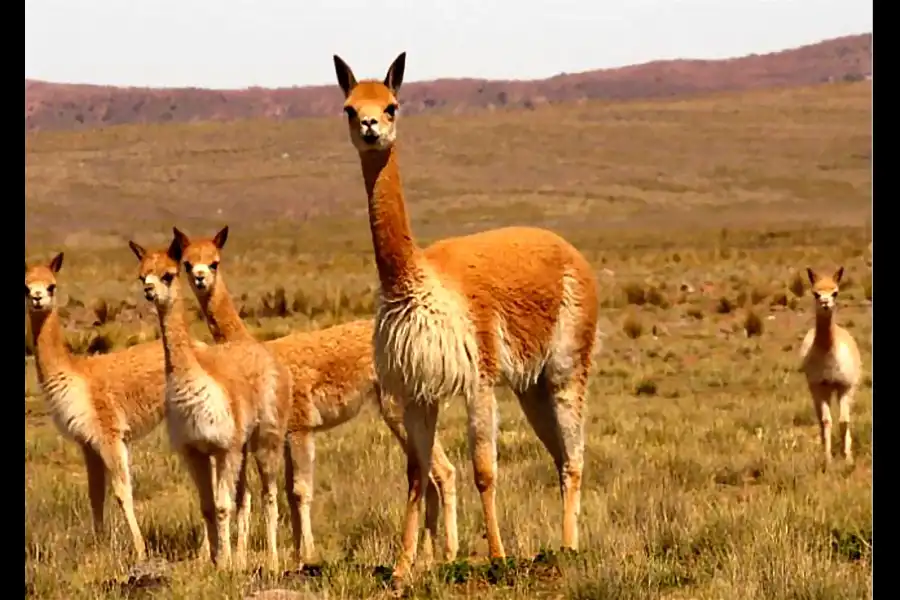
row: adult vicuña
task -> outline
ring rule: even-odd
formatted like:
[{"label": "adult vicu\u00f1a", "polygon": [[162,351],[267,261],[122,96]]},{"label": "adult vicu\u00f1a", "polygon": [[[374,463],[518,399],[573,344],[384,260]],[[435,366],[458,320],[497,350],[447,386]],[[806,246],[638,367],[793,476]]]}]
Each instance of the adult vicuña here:
[{"label": "adult vicu\u00f1a", "polygon": [[[404,76],[405,52],[396,58],[383,81],[357,81],[348,64],[334,55],[335,75],[344,94],[351,141],[359,153],[368,201],[368,212],[380,286],[373,341],[376,371],[382,387],[405,403],[405,424],[419,464],[429,466],[440,400],[462,394],[467,402],[469,445],[486,524],[490,556],[505,556],[495,511],[497,416],[493,385],[504,380],[515,392],[530,424],[556,463],[564,506],[563,546],[577,549],[583,457],[583,406],[596,331],[598,307],[595,274],[584,256],[557,234],[538,228],[511,227],[440,241],[423,250],[415,243],[406,211],[395,140],[399,105],[397,97]],[[394,576],[403,578],[415,557],[421,485],[413,485],[409,494],[402,554]]]},{"label": "adult vicu\u00f1a", "polygon": [[134,511],[128,445],[153,430],[164,416],[165,380],[163,369],[163,348],[159,342],[141,344],[117,353],[85,357],[73,356],[66,347],[64,332],[56,303],[57,275],[63,263],[63,253],[59,253],[46,265],[25,266],[25,294],[34,343],[38,379],[56,425],[63,435],[75,441],[82,448],[87,474],[89,494],[95,532],[103,531],[105,497],[108,483],[123,511],[130,530],[135,551],[139,559],[145,559],[145,545]]},{"label": "adult vicu\u00f1a", "polygon": [[[371,344],[373,329],[372,320],[360,320],[312,332],[299,332],[265,343],[281,363],[288,367],[293,377],[293,400],[285,455],[286,482],[298,561],[309,558],[314,551],[310,514],[314,486],[313,469],[315,456],[314,433],[331,429],[355,417],[366,402],[377,402],[384,420],[407,454],[411,454],[399,405],[380,392],[374,376]],[[221,342],[253,338],[240,316],[227,289],[220,264],[221,251],[227,240],[229,230],[226,225],[211,239],[191,239],[176,228],[175,237],[181,244],[183,266],[215,340]],[[445,557],[449,560],[455,558],[458,548],[456,512],[455,468],[436,440],[433,477],[429,477],[426,495],[426,553],[432,553],[432,538],[436,535],[439,501],[443,501],[446,540]]]},{"label": "adult vicu\u00f1a", "polygon": [[836,394],[838,401],[839,434],[842,441],[842,453],[847,462],[852,462],[850,416],[853,400],[861,375],[861,360],[858,347],[852,335],[834,322],[839,286],[844,270],[841,266],[831,277],[820,277],[811,269],[807,269],[815,305],[815,326],[807,332],[801,346],[802,369],[805,374],[819,422],[824,459],[823,468],[827,469],[831,461],[831,440],[832,418],[830,408],[831,397]]},{"label": "adult vicu\u00f1a", "polygon": [[266,524],[269,568],[277,569],[277,468],[285,433],[291,398],[291,380],[289,372],[261,345],[251,340],[200,348],[193,344],[188,329],[188,321],[178,277],[182,247],[174,238],[167,251],[148,252],[133,241],[128,243],[140,261],[139,274],[146,298],[154,303],[159,317],[165,354],[167,426],[172,447],[181,454],[196,485],[211,547],[211,558],[217,566],[225,567],[231,564],[230,522],[234,499],[238,506],[235,562],[238,569],[245,565],[249,520],[249,496],[245,495],[247,453],[253,451],[260,477]]}]

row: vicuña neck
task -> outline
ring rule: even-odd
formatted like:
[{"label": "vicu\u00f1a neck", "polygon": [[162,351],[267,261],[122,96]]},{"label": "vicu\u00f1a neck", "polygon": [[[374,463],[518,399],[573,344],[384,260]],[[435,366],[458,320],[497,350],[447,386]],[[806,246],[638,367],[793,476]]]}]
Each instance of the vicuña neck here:
[{"label": "vicu\u00f1a neck", "polygon": [[66,371],[71,368],[71,354],[66,346],[64,334],[58,310],[54,309],[50,312],[42,312],[30,311],[29,316],[34,342],[36,363],[39,379],[43,381],[52,374]]},{"label": "vicu\u00f1a neck", "polygon": [[216,280],[211,293],[198,297],[199,304],[205,317],[214,340],[218,343],[242,339],[254,339],[239,315],[220,272],[216,276]]},{"label": "vicu\u00f1a neck", "polygon": [[833,345],[834,337],[833,312],[829,313],[817,312],[816,315],[815,334],[814,343],[818,346],[824,348],[829,348]]},{"label": "vicu\u00f1a neck", "polygon": [[413,238],[408,216],[406,210],[397,156],[396,146],[386,150],[361,152],[360,157],[368,199],[368,212],[377,268],[382,290],[388,292],[402,290],[415,275],[415,260],[418,248]]},{"label": "vicu\u00f1a neck", "polygon": [[187,313],[181,293],[180,284],[176,281],[170,287],[171,301],[165,306],[156,305],[160,322],[165,356],[165,366],[167,375],[172,373],[190,371],[200,367],[194,354],[188,326]]}]

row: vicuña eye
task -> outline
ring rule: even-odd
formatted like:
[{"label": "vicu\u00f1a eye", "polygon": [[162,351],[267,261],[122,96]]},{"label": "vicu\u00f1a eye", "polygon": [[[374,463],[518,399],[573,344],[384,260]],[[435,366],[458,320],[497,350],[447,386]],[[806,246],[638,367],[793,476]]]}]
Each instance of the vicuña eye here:
[{"label": "vicu\u00f1a eye", "polygon": [[209,269],[216,271],[219,265],[219,261],[214,261],[209,264]]},{"label": "vicu\u00f1a eye", "polygon": [[344,109],[345,114],[346,114],[349,119],[355,119],[357,115],[357,112],[353,107],[349,106],[345,106]]},{"label": "vicu\u00f1a eye", "polygon": [[392,118],[396,116],[396,112],[399,108],[397,104],[389,104],[384,110],[384,112],[390,116]]},{"label": "vicu\u00f1a eye", "polygon": [[47,286],[47,290],[49,294],[53,294],[55,292],[56,288],[56,284],[51,284]]},{"label": "vicu\u00f1a eye", "polygon": [[192,272],[193,268],[193,266],[190,262],[186,261],[183,264],[186,272],[188,273]]},{"label": "vicu\u00f1a eye", "polygon": [[170,272],[166,272],[161,278],[161,279],[164,283],[169,284],[174,280],[175,275]]}]

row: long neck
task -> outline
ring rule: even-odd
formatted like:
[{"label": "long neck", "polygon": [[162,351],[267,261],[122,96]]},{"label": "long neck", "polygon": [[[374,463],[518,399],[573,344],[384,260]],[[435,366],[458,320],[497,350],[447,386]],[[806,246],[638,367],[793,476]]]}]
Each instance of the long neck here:
[{"label": "long neck", "polygon": [[418,249],[413,238],[404,200],[396,147],[383,151],[369,151],[360,153],[361,162],[368,199],[368,212],[377,268],[382,289],[386,292],[401,291],[415,275],[415,259]]},{"label": "long neck", "polygon": [[833,345],[834,337],[833,311],[826,313],[822,311],[816,311],[815,331],[814,344],[823,348],[829,348]]},{"label": "long neck", "polygon": [[216,276],[216,280],[211,293],[198,297],[199,304],[204,314],[214,340],[218,343],[242,339],[254,339],[239,315],[220,272]]},{"label": "long neck", "polygon": [[164,347],[166,374],[193,370],[200,367],[194,354],[188,326],[187,314],[181,294],[180,285],[176,280],[170,287],[171,300],[167,305],[158,305],[157,308]]},{"label": "long neck", "polygon": [[39,377],[42,381],[52,374],[62,372],[71,368],[72,364],[71,356],[65,344],[64,334],[58,310],[54,309],[50,312],[30,312],[29,316],[34,339],[36,362]]}]

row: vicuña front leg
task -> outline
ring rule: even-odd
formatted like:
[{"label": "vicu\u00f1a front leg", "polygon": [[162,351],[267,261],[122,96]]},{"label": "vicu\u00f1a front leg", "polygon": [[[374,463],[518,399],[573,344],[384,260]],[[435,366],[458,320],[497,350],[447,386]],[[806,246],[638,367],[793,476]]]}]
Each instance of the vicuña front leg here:
[{"label": "vicu\u00f1a front leg", "polygon": [[[192,448],[188,447],[182,450],[183,459],[197,490],[205,529],[204,539],[208,552],[209,559],[215,564],[218,559],[218,539],[216,522],[215,492],[214,488],[215,481],[213,463],[210,457]],[[201,557],[208,555],[201,550]]]},{"label": "vicu\u00f1a front leg", "polygon": [[94,532],[97,537],[101,536],[104,531],[104,510],[106,495],[106,488],[107,468],[101,456],[91,447],[83,444],[82,449],[87,472],[88,488],[93,520]]},{"label": "vicu\u00f1a front leg", "polygon": [[496,402],[492,382],[485,381],[480,384],[477,394],[467,399],[469,449],[473,465],[475,483],[480,495],[485,522],[490,558],[502,558],[506,556],[500,534],[496,512],[497,444],[496,434],[498,425],[497,420]]},{"label": "vicu\u00f1a front leg", "polygon": [[852,443],[850,428],[851,416],[851,412],[855,391],[853,387],[847,387],[838,391],[839,423],[839,433],[842,443],[842,453],[846,462],[852,464],[853,460]]},{"label": "vicu\u00f1a front leg", "polygon": [[[277,475],[278,457],[277,452],[270,445],[257,450],[255,454],[262,491],[262,504],[264,508],[268,557],[268,567],[272,572],[277,571],[278,567],[277,529],[278,525],[277,486]],[[277,443],[273,446],[277,448]]]},{"label": "vicu\u00f1a front leg", "polygon": [[823,454],[823,470],[827,470],[831,464],[832,456],[832,444],[831,440],[832,424],[832,419],[829,405],[830,401],[831,391],[830,387],[821,384],[811,383],[809,386],[820,427],[820,436]]},{"label": "vicu\u00f1a front leg", "polygon": [[[456,558],[459,546],[458,537],[457,514],[456,469],[443,449],[441,443],[436,439],[433,449],[431,475],[429,479],[429,488],[437,487],[439,492],[443,510],[445,535],[445,551],[444,560],[452,561]],[[426,522],[429,517],[429,508],[426,499]],[[437,519],[436,513],[433,519]]]},{"label": "vicu\u00f1a front leg", "polygon": [[285,480],[292,527],[295,561],[300,565],[312,558],[314,551],[314,543],[311,522],[311,505],[313,500],[315,449],[314,434],[310,431],[299,431],[287,434],[285,446]]},{"label": "vicu\u00f1a front leg", "polygon": [[220,568],[231,568],[232,557],[231,546],[231,516],[234,509],[234,499],[237,469],[239,469],[242,458],[241,452],[219,451],[213,455],[215,468],[215,512],[217,539],[218,545],[216,552],[216,566]]},{"label": "vicu\u00f1a front leg", "polygon": [[428,403],[409,402],[405,405],[404,416],[404,423],[411,451],[408,455],[407,470],[409,488],[404,523],[402,542],[402,552],[393,575],[396,584],[407,578],[416,558],[419,529],[420,504],[423,497],[432,458],[438,412],[438,401],[433,401]]},{"label": "vicu\u00f1a front leg", "polygon": [[[437,534],[437,523],[441,504],[443,506],[445,533],[445,560],[452,561],[458,552],[457,506],[456,491],[455,468],[447,456],[436,436],[433,447],[431,472],[428,477],[425,495],[426,500],[425,515],[426,539],[424,553],[433,555],[433,548],[429,548]],[[404,424],[402,408],[386,395],[380,394],[378,399],[380,412],[383,420],[403,448],[408,458],[408,482],[411,486],[411,471],[414,467],[409,463],[409,456],[415,456],[415,452],[410,444]]]},{"label": "vicu\u00f1a front leg", "polygon": [[236,518],[237,534],[235,553],[235,568],[240,569],[246,568],[246,558],[249,534],[251,507],[251,495],[247,486],[248,450],[246,444],[242,450],[240,463],[237,468],[237,476],[235,490]]},{"label": "vicu\u00f1a front leg", "polygon": [[108,455],[103,457],[107,465],[113,494],[123,512],[131,534],[134,547],[138,560],[144,560],[146,556],[145,544],[134,511],[132,485],[130,476],[128,451],[123,441],[119,440],[117,444],[109,449]]}]

